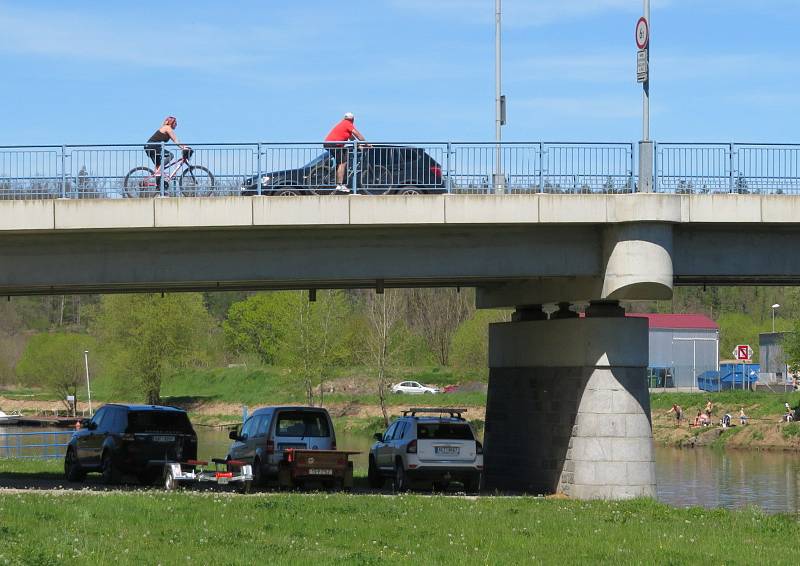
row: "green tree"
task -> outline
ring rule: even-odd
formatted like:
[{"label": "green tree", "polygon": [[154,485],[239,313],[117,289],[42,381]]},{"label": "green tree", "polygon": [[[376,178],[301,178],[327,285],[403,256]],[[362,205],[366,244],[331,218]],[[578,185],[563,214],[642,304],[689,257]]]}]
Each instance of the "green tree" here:
[{"label": "green tree", "polygon": [[71,333],[41,333],[30,339],[16,369],[17,375],[29,385],[43,387],[57,394],[66,407],[74,413],[75,407],[66,401],[67,396],[74,396],[77,400],[77,391],[85,379],[84,350],[94,350],[95,342],[91,336]]},{"label": "green tree", "polygon": [[226,319],[223,323],[223,330],[226,350],[233,355],[248,353],[256,354],[262,363],[270,365],[276,363],[279,350],[279,344],[283,341],[290,309],[287,305],[287,301],[291,294],[287,292],[266,292],[251,296],[244,300],[231,305]]},{"label": "green tree", "polygon": [[100,339],[109,362],[107,366],[117,377],[136,382],[147,403],[156,404],[160,402],[160,392],[163,379],[176,369],[203,363],[212,322],[204,305],[201,293],[181,293],[162,296],[152,294],[104,296],[96,317],[94,330]]},{"label": "green tree", "polygon": [[453,336],[452,351],[453,364],[460,369],[471,371],[483,376],[488,376],[488,331],[490,323],[506,321],[510,320],[510,311],[502,310],[481,310],[475,312],[473,317],[461,324]]}]

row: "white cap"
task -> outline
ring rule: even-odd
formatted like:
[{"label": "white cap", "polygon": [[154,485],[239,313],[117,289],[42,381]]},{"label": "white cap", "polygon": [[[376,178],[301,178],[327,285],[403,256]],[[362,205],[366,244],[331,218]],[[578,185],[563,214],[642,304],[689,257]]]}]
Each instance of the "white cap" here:
[{"label": "white cap", "polygon": [[354,114],[351,112],[346,112],[344,115],[344,119],[349,120],[354,120]]}]

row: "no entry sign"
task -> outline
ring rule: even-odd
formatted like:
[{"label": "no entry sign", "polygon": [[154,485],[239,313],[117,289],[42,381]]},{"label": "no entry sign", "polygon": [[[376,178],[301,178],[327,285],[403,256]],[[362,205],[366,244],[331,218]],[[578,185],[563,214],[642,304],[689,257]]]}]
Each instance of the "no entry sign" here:
[{"label": "no entry sign", "polygon": [[750,361],[752,358],[753,351],[750,345],[737,345],[733,353],[735,359],[741,361]]}]

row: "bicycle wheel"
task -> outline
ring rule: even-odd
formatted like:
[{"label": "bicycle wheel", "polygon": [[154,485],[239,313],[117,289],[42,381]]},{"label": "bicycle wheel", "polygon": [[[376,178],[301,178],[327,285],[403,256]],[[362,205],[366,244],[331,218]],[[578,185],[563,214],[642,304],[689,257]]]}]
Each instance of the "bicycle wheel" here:
[{"label": "bicycle wheel", "polygon": [[334,184],[335,173],[334,168],[328,165],[319,165],[310,172],[308,179],[308,185],[311,194],[317,194],[317,191],[321,189],[330,189]]},{"label": "bicycle wheel", "polygon": [[390,183],[391,179],[391,174],[388,168],[382,165],[370,165],[366,170],[362,171],[360,178],[360,186],[367,194],[377,195],[388,194],[391,189]]},{"label": "bicycle wheel", "polygon": [[180,177],[180,193],[184,196],[209,196],[213,191],[215,182],[214,177],[210,170],[205,167],[192,165],[187,167]]},{"label": "bicycle wheel", "polygon": [[152,169],[143,166],[132,169],[125,177],[123,183],[123,196],[130,198],[150,198],[160,193],[160,189],[158,185],[157,180]]}]

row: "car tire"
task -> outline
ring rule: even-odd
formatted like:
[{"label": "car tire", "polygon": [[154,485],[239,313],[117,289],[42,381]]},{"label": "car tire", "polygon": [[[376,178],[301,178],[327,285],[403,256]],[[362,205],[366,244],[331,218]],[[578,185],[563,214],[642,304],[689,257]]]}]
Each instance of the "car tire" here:
[{"label": "car tire", "polygon": [[393,487],[394,491],[399,493],[404,492],[408,490],[408,477],[406,472],[403,466],[402,461],[398,460],[395,464],[394,472],[393,477]]},{"label": "car tire", "polygon": [[299,189],[293,188],[278,188],[273,192],[278,196],[299,196],[301,193]]},{"label": "car tire", "polygon": [[174,491],[178,490],[179,486],[179,482],[175,478],[171,468],[167,467],[164,474],[164,489],[167,491]]},{"label": "car tire", "polygon": [[385,482],[384,478],[381,475],[379,470],[378,470],[373,456],[370,455],[369,458],[368,470],[368,474],[367,478],[369,487],[374,489],[378,489],[382,488]]},{"label": "car tire", "polygon": [[415,186],[406,186],[396,191],[395,194],[406,195],[419,195],[424,193],[424,191]]},{"label": "car tire", "polygon": [[114,464],[112,455],[110,451],[106,451],[102,453],[101,462],[101,466],[102,482],[106,485],[117,485],[120,481],[120,475],[118,469]]},{"label": "car tire", "polygon": [[433,392],[428,390],[427,390],[423,392],[425,393],[424,394],[428,395],[433,394]]},{"label": "car tire", "polygon": [[64,466],[65,476],[68,482],[80,482],[84,480],[86,475],[86,472],[82,470],[74,450],[73,448],[69,448],[65,456]]},{"label": "car tire", "polygon": [[255,458],[252,467],[252,471],[253,479],[252,481],[253,487],[262,487],[264,483],[264,477],[263,470],[261,462],[259,458]]}]

